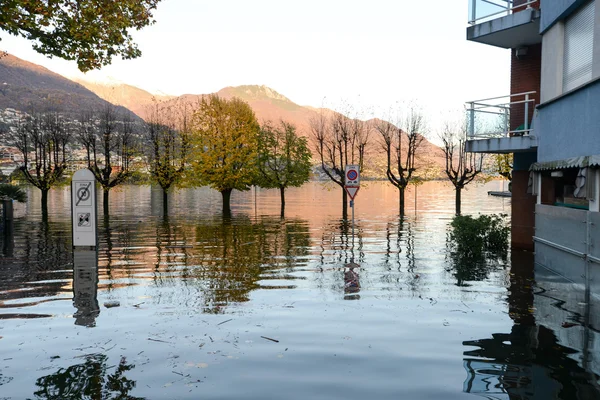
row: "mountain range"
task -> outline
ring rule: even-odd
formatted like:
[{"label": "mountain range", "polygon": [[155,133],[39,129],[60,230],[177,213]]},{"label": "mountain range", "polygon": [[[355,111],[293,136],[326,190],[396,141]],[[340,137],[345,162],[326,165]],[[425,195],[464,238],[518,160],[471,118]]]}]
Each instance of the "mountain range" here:
[{"label": "mountain range", "polygon": [[[83,80],[72,81],[41,66],[31,63],[8,54],[0,58],[0,116],[3,109],[10,108],[26,112],[33,107],[42,108],[50,105],[79,116],[82,111],[100,108],[109,103],[119,106],[122,112],[130,112],[143,120],[147,116],[149,107],[154,101],[168,102],[180,99],[193,102],[203,94],[187,94],[180,96],[156,95],[139,88],[121,83],[107,84],[91,82]],[[237,97],[247,102],[254,110],[259,122],[284,120],[295,125],[299,135],[310,137],[310,121],[322,112],[329,115],[335,111],[298,105],[285,96],[266,86],[250,85],[226,87],[216,93],[225,98]],[[422,155],[420,164],[429,168],[435,177],[439,177],[445,161],[441,149],[424,139],[421,150]],[[382,152],[377,144],[373,147],[367,163],[374,174],[380,176],[384,175]]]},{"label": "mountain range", "polygon": [[[41,111],[51,109],[75,116],[80,115],[80,111],[96,110],[100,109],[109,103],[93,92],[76,82],[72,81],[41,66],[26,61],[9,54],[1,54],[0,59],[0,110],[11,108],[19,111],[28,112],[32,110]],[[140,119],[125,107],[119,107],[119,112],[131,114],[134,119]]]}]

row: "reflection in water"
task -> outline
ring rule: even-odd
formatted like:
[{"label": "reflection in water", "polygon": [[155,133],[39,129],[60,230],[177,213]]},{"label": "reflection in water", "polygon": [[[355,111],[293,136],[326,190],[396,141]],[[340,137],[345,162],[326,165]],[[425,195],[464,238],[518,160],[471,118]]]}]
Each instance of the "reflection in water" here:
[{"label": "reflection in water", "polygon": [[246,217],[216,219],[196,226],[196,244],[199,259],[189,272],[189,278],[202,291],[204,302],[203,311],[209,313],[224,313],[223,307],[230,303],[245,302],[249,300],[249,293],[256,289],[283,288],[280,286],[263,284],[258,281],[278,279],[283,267],[289,267],[293,260],[298,260],[307,255],[309,239],[308,225],[302,220],[283,220],[275,218],[264,218],[254,222]]},{"label": "reflection in water", "polygon": [[98,258],[96,250],[83,250],[77,249],[73,251],[73,305],[77,310],[74,314],[75,324],[88,327],[95,327],[95,318],[99,315],[100,311],[97,299],[98,279]]},{"label": "reflection in water", "polygon": [[[579,305],[585,298],[565,299],[565,290],[538,277],[513,258],[513,266],[481,272],[469,270],[469,264],[456,270],[445,248],[447,226],[453,216],[453,191],[440,183],[424,184],[417,216],[397,217],[397,191],[385,192],[386,183],[370,183],[359,203],[353,247],[350,226],[339,219],[339,201],[317,183],[304,186],[291,195],[286,215],[300,218],[279,218],[279,197],[262,190],[255,205],[248,193],[238,193],[233,219],[220,218],[220,198],[206,190],[183,190],[171,199],[172,215],[164,219],[160,200],[152,210],[149,189],[130,187],[114,193],[111,220],[100,220],[97,278],[93,269],[77,271],[78,260],[71,264],[69,197],[55,191],[50,222],[43,224],[35,212],[16,221],[14,257],[0,256],[0,337],[3,355],[0,370],[0,398],[131,398],[131,394],[151,398],[329,398],[361,399],[416,398],[469,398],[460,389],[489,398],[538,399],[598,398],[595,384],[600,370],[597,312]],[[484,213],[499,212],[506,199],[488,198],[486,188],[465,192],[465,208]],[[345,266],[354,259],[361,293],[345,293]],[[98,313],[98,304],[117,299],[123,306]],[[72,324],[97,325],[100,329],[83,329]],[[134,367],[111,354],[127,357]],[[343,301],[360,295],[360,302]],[[469,375],[465,383],[463,361]],[[106,356],[90,354],[98,349]],[[179,380],[179,373],[192,377]],[[205,383],[188,386],[198,379]]]},{"label": "reflection in water", "polygon": [[65,369],[61,368],[55,373],[37,379],[36,384],[38,388],[34,394],[37,399],[70,400],[88,399],[92,400],[101,399],[140,400],[144,398],[128,395],[136,386],[136,382],[127,378],[124,374],[136,366],[127,363],[124,356],[116,367],[107,365],[108,357],[103,354],[87,355],[84,363],[73,365]]},{"label": "reflection in water", "polygon": [[[26,306],[31,306],[54,298],[62,293],[64,283],[70,279],[70,271],[67,272],[65,267],[71,263],[71,257],[69,223],[43,221],[16,221],[14,230],[19,242],[18,247],[13,249],[10,243],[5,249],[4,257],[0,257],[0,301],[20,300],[20,303],[13,303],[11,307]],[[19,313],[19,317],[49,316],[46,314],[29,314]],[[12,243],[14,237],[4,237]],[[32,299],[25,304],[24,299]],[[5,314],[3,318],[9,318]]]},{"label": "reflection in water", "polygon": [[[558,326],[549,327],[535,319],[543,320],[554,310],[534,307],[537,297],[545,296],[544,289],[534,292],[534,286],[541,288],[545,283],[539,275],[536,285],[530,263],[531,254],[514,252],[513,255],[509,297],[509,314],[514,323],[510,333],[502,334],[493,334],[491,338],[476,340],[464,341],[462,345],[477,347],[477,349],[464,352],[464,366],[468,374],[462,390],[469,393],[478,394],[487,399],[500,399],[583,400],[600,398],[599,376],[578,360],[582,349],[576,349],[563,345],[557,336],[557,330],[567,328]],[[566,302],[556,298],[551,307],[562,307]],[[568,293],[558,293],[561,297],[568,298]],[[584,329],[589,333],[589,326]],[[591,306],[587,302],[586,309]]]},{"label": "reflection in water", "polygon": [[446,249],[447,271],[452,273],[456,280],[456,286],[470,286],[469,282],[486,280],[491,272],[506,265],[506,260],[507,254],[503,253],[498,255],[485,253],[477,254],[461,252],[457,248],[448,235],[446,242]]},{"label": "reflection in water", "polygon": [[344,292],[346,295],[344,298],[348,300],[356,300],[361,298],[358,294],[360,290],[360,285],[359,276],[356,270],[354,269],[359,268],[358,264],[352,262],[344,265]]}]

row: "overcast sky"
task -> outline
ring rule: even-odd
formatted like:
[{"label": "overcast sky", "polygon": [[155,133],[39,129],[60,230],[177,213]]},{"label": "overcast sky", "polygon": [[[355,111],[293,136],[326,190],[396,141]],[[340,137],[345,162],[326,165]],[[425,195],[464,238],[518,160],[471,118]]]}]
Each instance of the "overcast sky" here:
[{"label": "overcast sky", "polygon": [[[509,94],[509,51],[466,41],[469,0],[252,0],[162,0],[155,14],[156,23],[133,35],[144,54],[137,60],[115,60],[111,66],[87,74],[86,78],[92,80],[110,79],[130,84],[150,91],[176,95],[214,92],[224,87],[248,84],[265,84],[301,105],[334,107],[344,101],[380,117],[398,102],[415,100],[422,104],[433,121],[451,110],[462,110],[465,101]],[[0,47],[16,56],[44,66],[67,77],[81,77],[74,62],[46,58],[34,52],[28,41],[12,37],[2,32]]]}]

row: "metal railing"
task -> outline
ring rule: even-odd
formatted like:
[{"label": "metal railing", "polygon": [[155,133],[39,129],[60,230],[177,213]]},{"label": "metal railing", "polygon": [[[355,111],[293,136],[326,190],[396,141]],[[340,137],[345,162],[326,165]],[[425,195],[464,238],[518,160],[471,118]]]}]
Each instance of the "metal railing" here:
[{"label": "metal railing", "polygon": [[530,8],[534,4],[539,2],[539,0],[532,0],[526,1],[520,4],[515,4],[515,0],[470,0],[469,15],[469,19],[468,23],[472,25],[489,20],[493,17],[509,15],[514,12],[522,11],[522,10]]},{"label": "metal railing", "polygon": [[[535,105],[535,91],[531,91],[511,95],[472,101],[466,103],[467,109],[468,139],[481,139],[498,138],[510,136],[518,136],[529,135],[532,129],[529,118],[530,112]],[[510,117],[511,112],[516,113],[521,111],[521,106],[523,110],[523,123],[515,129],[510,129],[511,118]]]}]

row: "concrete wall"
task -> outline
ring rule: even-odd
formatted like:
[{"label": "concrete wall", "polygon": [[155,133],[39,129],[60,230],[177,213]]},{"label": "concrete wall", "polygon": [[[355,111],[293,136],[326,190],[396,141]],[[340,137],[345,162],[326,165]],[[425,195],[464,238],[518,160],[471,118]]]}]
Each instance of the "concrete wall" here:
[{"label": "concrete wall", "polygon": [[542,12],[540,24],[540,32],[543,33],[554,25],[556,22],[565,18],[579,6],[588,0],[541,0],[541,6]]},{"label": "concrete wall", "polygon": [[543,61],[541,71],[541,89],[540,94],[541,102],[543,103],[562,94],[563,79],[564,39],[564,24],[560,22],[551,27],[543,37],[542,46],[542,59]]},{"label": "concrete wall", "polygon": [[573,157],[600,154],[600,114],[597,109],[600,102],[600,81],[596,81],[566,96],[538,109],[538,117],[534,131],[539,132],[538,143],[538,161],[542,162],[558,160]]},{"label": "concrete wall", "polygon": [[[589,262],[589,276],[586,278],[586,260],[581,256],[574,253],[589,254],[598,258],[600,243],[600,214],[596,212],[590,212],[591,219],[590,232],[591,245],[588,253],[587,238],[587,211],[544,205],[536,205],[535,213],[535,262],[548,268],[577,284],[585,285],[588,277],[591,291],[600,297],[600,264],[595,262]],[[553,243],[564,248],[570,249],[574,252],[570,252],[547,243],[545,241]]]}]

